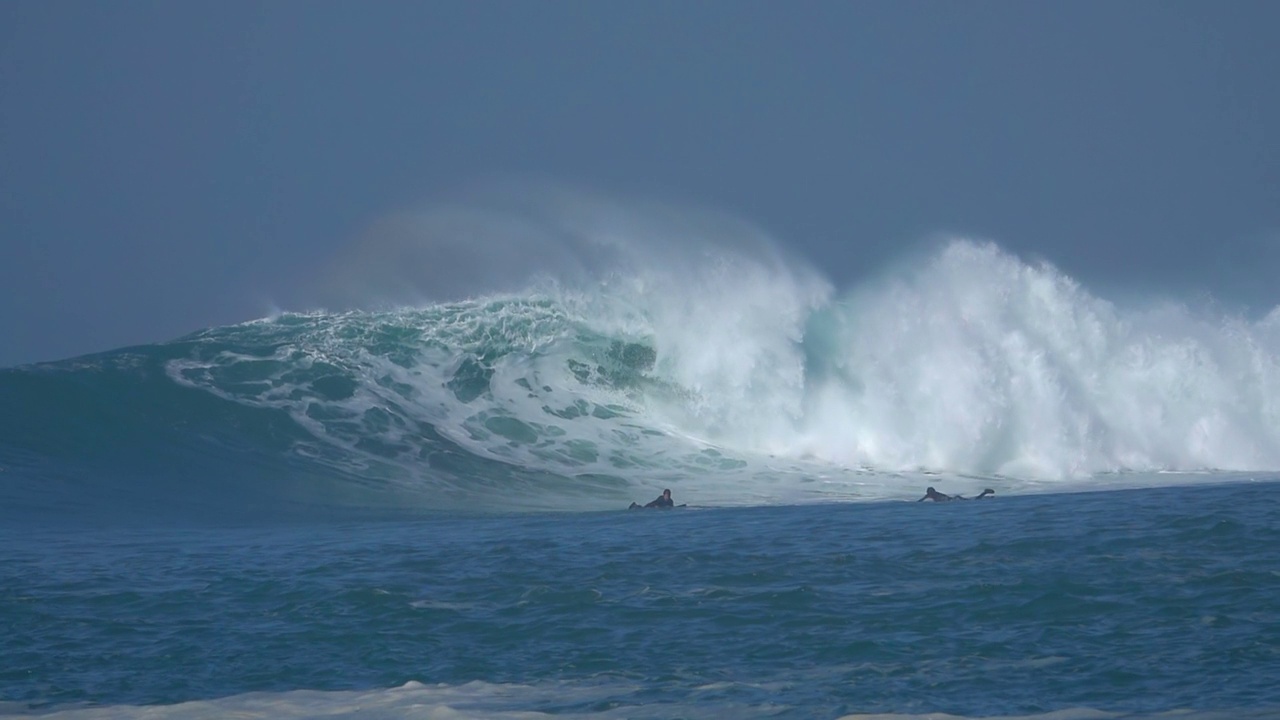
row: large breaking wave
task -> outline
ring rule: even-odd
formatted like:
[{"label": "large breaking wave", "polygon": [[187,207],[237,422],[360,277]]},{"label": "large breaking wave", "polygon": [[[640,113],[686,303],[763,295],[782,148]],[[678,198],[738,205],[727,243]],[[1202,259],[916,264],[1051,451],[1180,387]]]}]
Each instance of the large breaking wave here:
[{"label": "large breaking wave", "polygon": [[292,314],[206,330],[175,341],[0,372],[0,458],[12,507],[170,503],[276,512],[283,502],[297,506],[416,510],[580,509],[617,507],[668,486],[688,503],[729,504],[919,495],[923,475],[965,490],[997,481],[1008,487],[1121,484],[1136,472],[1273,471],[1280,468],[1280,311],[1256,321],[1169,302],[1124,308],[1096,296],[1049,264],[1025,262],[988,243],[954,239],[912,264],[838,295],[820,274],[760,243],[744,246],[689,241],[645,245],[609,239],[607,259],[570,278],[540,271],[520,290],[388,310]]}]

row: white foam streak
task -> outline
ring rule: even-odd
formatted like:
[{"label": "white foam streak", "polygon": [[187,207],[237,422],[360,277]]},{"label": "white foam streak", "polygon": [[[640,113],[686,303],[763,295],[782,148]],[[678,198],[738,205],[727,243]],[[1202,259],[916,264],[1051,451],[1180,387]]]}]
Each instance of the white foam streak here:
[{"label": "white foam streak", "polygon": [[[359,718],[363,720],[398,720],[405,717],[420,720],[531,720],[535,718],[553,718],[589,720],[684,717],[713,719],[722,717],[759,718],[776,716],[777,706],[753,707],[735,703],[707,703],[695,697],[687,702],[666,702],[649,705],[626,702],[646,688],[622,684],[586,684],[555,682],[534,685],[502,684],[474,681],[459,685],[427,684],[412,681],[400,687],[357,691],[329,691],[299,690],[275,693],[262,692],[166,705],[134,706],[71,707],[39,712],[36,716],[46,720],[195,720],[221,718],[288,720],[296,718]],[[31,717],[13,704],[0,703],[0,720]],[[585,706],[592,704],[617,705],[604,711],[566,712],[560,708],[574,705]],[[557,708],[547,712],[531,709],[541,707]]]},{"label": "white foam streak", "polygon": [[[648,705],[635,698],[646,688],[626,685],[557,683],[534,685],[495,684],[476,681],[460,685],[409,683],[395,688],[352,691],[299,690],[273,693],[261,692],[165,705],[64,707],[29,713],[16,703],[0,703],[0,720],[37,717],[48,720],[194,720],[224,718],[290,720],[296,718],[358,718],[370,720],[397,720],[404,718],[435,720],[480,720],[552,718],[603,720],[630,718],[754,718],[775,717],[789,708],[777,703],[752,706],[707,699],[701,691],[714,698],[736,684],[726,683],[691,690],[685,697]],[[1216,710],[1173,710],[1150,713],[1119,713],[1079,707],[1039,714],[986,716],[986,720],[1248,720],[1275,717],[1275,708]],[[918,714],[854,714],[841,716],[840,720],[966,720],[970,717],[939,713]],[[574,712],[533,710],[538,707],[586,706],[592,704],[611,706],[598,711]]]}]

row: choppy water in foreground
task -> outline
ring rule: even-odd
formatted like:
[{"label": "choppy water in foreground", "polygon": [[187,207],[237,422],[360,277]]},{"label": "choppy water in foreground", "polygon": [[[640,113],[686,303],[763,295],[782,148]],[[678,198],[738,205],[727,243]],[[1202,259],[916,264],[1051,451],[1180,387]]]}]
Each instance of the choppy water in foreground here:
[{"label": "choppy water in foreground", "polygon": [[1071,494],[1002,495],[991,501],[940,504],[904,502],[437,518],[406,521],[184,529],[0,528],[0,715],[51,714],[60,717],[532,717],[521,713],[594,718],[746,717],[831,718],[863,713],[965,716],[1142,717],[1187,710],[1195,717],[1280,717],[1280,486],[1275,481]]}]

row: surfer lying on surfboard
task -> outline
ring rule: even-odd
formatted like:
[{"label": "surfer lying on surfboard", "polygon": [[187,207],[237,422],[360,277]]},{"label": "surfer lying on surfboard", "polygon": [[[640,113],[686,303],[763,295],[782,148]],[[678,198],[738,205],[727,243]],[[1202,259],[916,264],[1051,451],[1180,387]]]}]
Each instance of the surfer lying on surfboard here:
[{"label": "surfer lying on surfboard", "polygon": [[[932,487],[928,487],[925,496],[916,502],[922,502],[926,500],[931,500],[937,502],[942,502],[954,500],[968,500],[960,495],[947,495],[937,491]],[[994,496],[994,491],[988,488],[983,490],[981,494],[973,499],[983,499],[989,496]]]},{"label": "surfer lying on surfboard", "polygon": [[661,496],[650,502],[642,506],[633,501],[628,509],[658,508],[662,509],[673,508],[674,504],[670,489],[664,489]]}]

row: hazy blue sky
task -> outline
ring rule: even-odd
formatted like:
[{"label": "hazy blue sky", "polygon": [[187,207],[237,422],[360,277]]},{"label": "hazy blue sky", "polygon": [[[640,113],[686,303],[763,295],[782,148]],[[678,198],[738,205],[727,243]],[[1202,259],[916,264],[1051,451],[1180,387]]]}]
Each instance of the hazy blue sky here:
[{"label": "hazy blue sky", "polygon": [[828,272],[837,283],[852,283],[904,246],[942,230],[987,237],[1016,252],[1039,254],[1100,291],[1142,289],[1187,296],[1204,288],[1257,309],[1280,303],[1280,5],[1276,2],[568,2],[0,2],[0,366],[172,338],[198,328],[260,316],[379,216],[497,175],[548,178],[587,188],[711,206],[755,221]]}]

